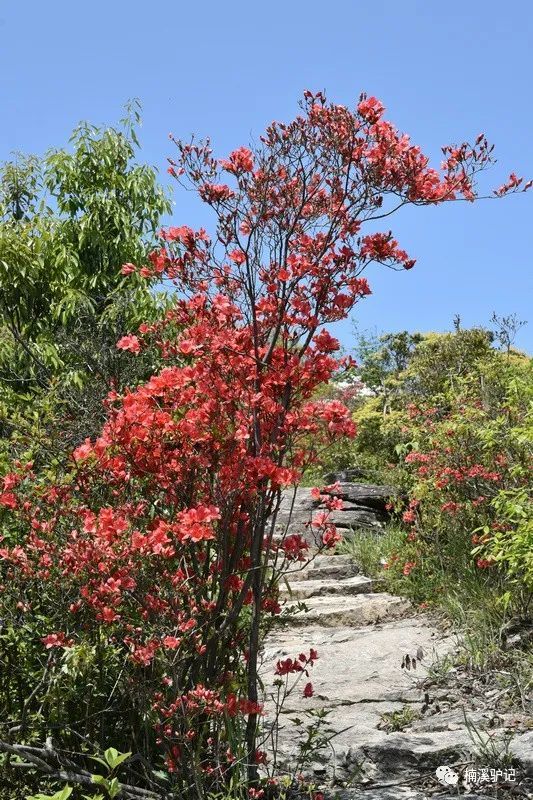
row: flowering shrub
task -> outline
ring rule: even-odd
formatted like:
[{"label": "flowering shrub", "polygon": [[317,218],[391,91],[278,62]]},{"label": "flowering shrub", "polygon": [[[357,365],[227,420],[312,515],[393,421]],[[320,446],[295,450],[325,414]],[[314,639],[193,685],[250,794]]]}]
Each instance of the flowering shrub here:
[{"label": "flowering shrub", "polygon": [[[386,564],[389,580],[396,576],[403,589],[420,601],[453,594],[454,590],[481,583],[510,611],[525,615],[532,596],[531,496],[528,489],[532,464],[531,433],[531,360],[516,353],[510,358],[492,348],[488,334],[476,329],[432,338],[418,346],[407,369],[397,380],[402,389],[395,401],[396,408],[392,412],[396,433],[396,465],[392,465],[395,483],[406,487],[410,499],[399,509],[404,527],[403,539],[389,555]],[[376,420],[376,436],[385,437],[389,422],[386,418],[380,427]]]},{"label": "flowering shrub", "polygon": [[[168,783],[188,797],[245,785],[258,798],[258,727],[262,711],[258,682],[258,657],[267,619],[280,613],[277,585],[289,562],[306,558],[311,543],[318,549],[334,546],[339,538],[327,511],[300,537],[275,537],[275,521],[283,487],[296,485],[330,442],[356,434],[350,411],[337,399],[316,399],[316,390],[349,364],[335,355],[340,345],[322,326],[343,318],[370,289],[361,273],[370,262],[409,270],[414,263],[389,232],[365,232],[378,219],[405,204],[437,204],[458,198],[475,199],[474,175],[491,162],[490,149],[481,135],[473,146],[446,148],[442,175],[431,168],[420,150],[383,118],[383,105],[363,95],[354,112],[307,92],[300,116],[290,124],[272,123],[254,151],[241,147],[221,162],[213,157],[209,144],[176,142],[178,157],[170,163],[170,173],[193,187],[215,213],[216,237],[182,226],[162,230],[160,246],[143,265],[125,264],[123,275],[172,282],[177,300],[163,317],[120,339],[117,346],[134,357],[154,346],[167,366],[138,388],[107,395],[108,418],[98,438],[81,443],[72,454],[72,472],[53,483],[36,478],[31,464],[19,464],[5,477],[0,503],[4,519],[1,552],[2,614],[20,634],[17,654],[41,676],[35,694],[25,685],[20,706],[8,712],[21,716],[24,730],[31,710],[38,732],[50,730],[63,741],[79,718],[79,688],[90,680],[91,696],[83,700],[86,739],[108,737],[100,719],[114,720],[114,743],[126,751],[142,749],[151,759],[157,746],[164,757]],[[276,665],[278,675],[305,671],[317,654]],[[34,702],[42,686],[47,692],[36,713]],[[146,782],[157,779],[145,768]],[[517,190],[515,181],[504,192]]]}]

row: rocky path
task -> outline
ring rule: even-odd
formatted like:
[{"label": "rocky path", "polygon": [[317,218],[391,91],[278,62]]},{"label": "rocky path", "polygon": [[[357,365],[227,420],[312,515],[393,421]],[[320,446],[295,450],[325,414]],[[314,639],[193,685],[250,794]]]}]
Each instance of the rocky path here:
[{"label": "rocky path", "polygon": [[[478,795],[460,786],[466,765],[497,769],[497,759],[479,753],[479,741],[467,730],[461,705],[451,700],[446,690],[428,689],[432,667],[455,649],[455,639],[442,633],[404,599],[376,590],[372,580],[359,574],[357,565],[348,555],[318,556],[304,571],[292,573],[282,595],[287,617],[268,639],[264,655],[266,689],[272,686],[272,664],[281,658],[294,657],[313,646],[319,656],[310,676],[314,689],[313,698],[302,697],[302,683],[287,699],[282,718],[280,749],[283,761],[294,764],[297,754],[297,737],[291,718],[304,718],[306,709],[331,708],[327,723],[338,733],[328,746],[318,753],[310,767],[316,783],[325,787],[327,796],[340,799],[360,797],[369,800],[423,800],[436,794],[441,798],[462,795],[473,798]],[[489,709],[486,714],[475,712],[469,717],[484,740],[502,748],[512,721],[500,717],[495,720]],[[516,758],[517,778],[533,771],[533,730],[516,734],[508,747]],[[460,775],[459,785],[442,786],[435,775],[437,767],[455,767]],[[502,793],[495,794],[496,784],[491,784],[492,797],[508,797],[504,774],[498,778]],[[297,605],[304,602],[308,612],[298,612]]]}]

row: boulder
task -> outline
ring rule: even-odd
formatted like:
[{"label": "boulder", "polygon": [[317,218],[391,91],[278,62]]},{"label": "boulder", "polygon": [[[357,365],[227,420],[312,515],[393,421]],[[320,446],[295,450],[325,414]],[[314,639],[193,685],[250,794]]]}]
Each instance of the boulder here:
[{"label": "boulder", "polygon": [[329,519],[331,523],[340,528],[351,529],[356,529],[362,527],[368,528],[381,529],[388,518],[387,514],[376,509],[358,505],[350,504],[350,506],[341,510],[331,512]]},{"label": "boulder", "polygon": [[[409,786],[395,786],[391,787],[370,788],[365,785],[364,790],[358,789],[339,789],[325,795],[328,800],[427,800],[427,795]],[[441,795],[438,800],[446,800]]]},{"label": "boulder", "polygon": [[324,555],[315,557],[311,562],[302,569],[291,571],[286,575],[290,585],[300,581],[333,580],[340,582],[347,578],[351,578],[359,573],[359,567],[353,556],[336,554],[334,555]]},{"label": "boulder", "polygon": [[313,512],[320,504],[320,500],[315,500],[311,495],[311,488],[299,487],[296,491],[293,489],[286,490],[283,494],[276,520],[276,525],[278,532],[290,534],[299,533],[309,539],[312,535],[309,526],[312,518]]},{"label": "boulder", "polygon": [[[344,505],[343,509],[332,511],[329,518],[332,523],[341,529],[350,529],[365,528],[380,531],[390,516],[386,508],[389,499],[398,493],[393,487],[349,482],[339,484],[339,489],[331,493],[336,497],[342,498]],[[283,493],[276,521],[277,535],[299,534],[305,537],[309,543],[314,544],[315,536],[310,524],[315,512],[325,508],[320,500],[312,497],[310,488],[300,487],[295,490],[290,488]]]},{"label": "boulder", "polygon": [[471,737],[465,729],[461,731],[443,731],[423,734],[403,733],[392,734],[380,741],[362,747],[364,754],[377,766],[377,776],[388,779],[433,772],[438,767],[442,765],[453,767],[454,764],[465,760],[475,749]]},{"label": "boulder", "polygon": [[346,501],[350,501],[358,506],[364,506],[380,510],[381,511],[386,511],[386,506],[391,498],[398,497],[398,492],[393,486],[382,486],[370,484],[347,482],[345,483],[340,483],[339,488],[332,493],[336,496]]}]

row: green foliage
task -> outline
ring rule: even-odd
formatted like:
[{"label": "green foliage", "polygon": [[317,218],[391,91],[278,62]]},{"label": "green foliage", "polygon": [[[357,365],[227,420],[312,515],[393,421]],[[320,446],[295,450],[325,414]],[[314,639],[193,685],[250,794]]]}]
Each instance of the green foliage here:
[{"label": "green foliage", "polygon": [[[155,373],[160,363],[149,347],[136,359],[115,350],[120,336],[159,318],[166,301],[133,275],[125,279],[119,268],[126,262],[142,263],[153,246],[161,217],[170,208],[152,169],[136,163],[138,112],[133,106],[120,128],[102,129],[83,123],[73,133],[70,152],[56,149],[41,159],[23,156],[0,171],[0,422],[6,442],[0,460],[5,472],[13,451],[22,459],[4,482],[0,513],[3,545],[11,548],[1,591],[0,652],[0,738],[16,737],[30,757],[24,792],[35,778],[36,752],[69,769],[58,775],[45,767],[44,791],[53,791],[61,779],[75,784],[26,800],[66,800],[82,786],[94,800],[130,795],[118,775],[164,792],[178,761],[188,764],[186,774],[203,780],[214,754],[224,753],[230,765],[254,762],[256,710],[246,712],[246,727],[221,703],[216,712],[229,718],[215,728],[209,707],[192,701],[184,713],[158,706],[163,685],[173,697],[205,676],[234,690],[236,703],[258,641],[246,648],[246,667],[229,658],[260,608],[260,586],[249,609],[217,601],[210,579],[219,572],[218,550],[191,549],[191,566],[206,578],[198,607],[189,602],[194,614],[217,612],[208,648],[195,639],[190,654],[173,657],[166,645],[164,607],[172,609],[172,625],[184,633],[188,627],[171,607],[181,584],[194,583],[187,571],[150,571],[150,560],[135,562],[136,579],[121,592],[132,615],[120,636],[111,624],[122,617],[107,605],[96,624],[79,598],[96,591],[109,596],[127,575],[105,575],[111,549],[101,551],[87,514],[89,507],[110,511],[120,493],[107,475],[91,489],[84,472],[74,465],[62,482],[53,481],[55,472],[65,472],[65,454],[103,422],[102,400],[110,388],[120,390]],[[376,480],[385,480],[409,490],[411,501],[400,525],[378,542],[362,535],[351,540],[368,574],[380,574],[385,565],[389,585],[425,602],[441,595],[446,581],[468,588],[479,604],[491,593],[501,616],[527,609],[532,593],[530,502],[524,482],[530,465],[530,425],[524,400],[532,384],[525,360],[512,355],[509,336],[504,364],[485,330],[476,329],[443,335],[402,332],[360,342],[362,380],[374,391],[369,400],[358,400],[352,384],[329,387],[334,396],[350,401],[359,427],[358,441],[335,447],[335,467],[359,466]],[[148,469],[140,480],[124,481],[124,508],[152,534],[153,523],[166,525],[167,484],[151,495]],[[324,710],[314,710],[293,721],[302,738],[295,768],[297,774],[335,737]],[[77,565],[60,546],[68,538],[94,552],[89,583],[68,579],[86,566],[82,557]],[[238,504],[235,530],[224,520],[232,538],[253,521],[260,568],[264,529],[247,510],[256,499]],[[5,512],[14,505],[8,490],[30,474],[35,492],[31,502],[23,495],[18,528]],[[37,553],[39,535],[53,547],[39,556],[39,570],[26,581],[21,538]],[[400,730],[414,719],[408,707],[385,720],[390,729]],[[242,625],[233,639],[221,639],[227,619],[241,613]],[[157,739],[187,744],[168,748],[165,773],[157,755]],[[223,586],[242,555],[237,549],[220,572]],[[508,478],[489,476],[494,463],[509,465]],[[75,492],[84,502],[68,516],[68,501]],[[163,598],[154,575],[170,578]],[[177,482],[187,481],[192,462],[189,456]],[[193,503],[195,477],[185,507]],[[216,471],[206,476],[213,485],[220,477]],[[145,626],[146,638],[138,641],[129,634],[142,633]],[[241,797],[246,789],[228,784]],[[443,475],[460,474],[453,484]],[[83,519],[87,538],[78,536]],[[133,559],[123,570],[131,574]],[[197,439],[201,453],[205,437]]]},{"label": "green foliage", "polygon": [[424,336],[419,333],[410,334],[406,331],[394,334],[390,333],[379,336],[368,336],[358,333],[356,341],[356,350],[357,356],[361,363],[360,376],[363,383],[381,395],[392,394],[398,383],[398,375],[407,368],[418,345],[424,340]]},{"label": "green foliage", "polygon": [[[500,491],[492,501],[492,505],[502,526],[493,532],[486,526],[476,529],[475,533],[479,531],[489,537],[487,542],[474,550],[474,554],[483,553],[502,568],[514,586],[523,586],[528,593],[533,593],[533,504],[531,496],[525,487]],[[502,599],[510,599],[511,591],[507,591]]]},{"label": "green foliage", "polygon": [[[132,753],[119,753],[116,749],[111,747],[104,752],[103,757],[92,756],[91,759],[102,765],[106,771],[106,775],[94,774],[90,776],[91,782],[103,790],[104,794],[100,793],[88,795],[85,794],[81,796],[87,800],[104,800],[109,797],[111,800],[123,794],[123,787],[115,774],[121,765],[131,757]],[[73,792],[73,788],[67,785],[57,792],[52,795],[45,795],[41,793],[35,795],[27,796],[25,800],[67,800]],[[74,773],[71,779],[75,779]],[[83,777],[87,777],[86,773]]]},{"label": "green foliage", "polygon": [[420,340],[400,379],[412,401],[426,402],[439,401],[444,405],[457,393],[462,379],[474,381],[482,375],[487,365],[498,361],[498,353],[492,347],[493,336],[490,331],[480,328],[460,329],[453,333],[438,334],[432,333],[424,335]]},{"label": "green foliage", "polygon": [[389,732],[399,732],[404,730],[420,717],[420,713],[410,705],[404,705],[401,709],[381,714],[381,720],[380,727]]},{"label": "green foliage", "polygon": [[127,298],[128,324],[133,325],[149,318],[154,309],[154,299],[141,280],[120,275],[120,268],[126,261],[142,262],[153,243],[162,215],[169,212],[170,205],[162,189],[157,186],[154,169],[134,162],[137,140],[135,130],[140,120],[137,108],[133,105],[121,128],[99,128],[82,122],[71,136],[71,152],[61,149],[49,151],[43,158],[21,157],[4,165],[0,174],[0,305],[2,317],[2,333],[0,345],[0,378],[23,390],[34,381],[41,384],[69,367],[70,354],[63,341],[57,342],[58,330],[68,330],[85,317],[112,318],[114,305],[122,298]]},{"label": "green foliage", "polygon": [[396,507],[403,520],[401,527],[393,525],[382,539],[362,532],[343,545],[359,559],[368,574],[381,576],[391,590],[404,594],[419,603],[438,605],[466,632],[465,641],[470,665],[480,669],[500,658],[504,631],[511,620],[528,620],[533,596],[533,521],[530,476],[533,463],[533,364],[528,357],[510,348],[511,334],[496,334],[503,349],[495,349],[491,332],[480,327],[467,330],[457,327],[454,333],[411,336],[405,333],[364,341],[361,376],[374,390],[374,396],[362,399],[353,411],[359,434],[352,446],[350,467],[361,468],[378,480],[398,486],[409,496]]},{"label": "green foliage", "polygon": [[383,400],[382,396],[370,397],[355,410],[353,418],[357,426],[357,437],[353,444],[353,455],[356,465],[363,470],[373,482],[387,484],[392,480],[399,486],[397,468],[402,453],[402,449],[407,443],[404,427],[404,414],[399,410],[390,406],[385,411],[383,407]]},{"label": "green foliage", "polygon": [[26,800],[68,800],[72,793],[73,789],[69,786],[65,786],[62,790],[60,790],[52,795],[45,795],[41,793],[35,795],[27,796]]},{"label": "green foliage", "polygon": [[366,529],[357,530],[344,537],[337,547],[337,551],[342,554],[351,555],[358,564],[362,574],[374,578],[384,578],[386,574],[383,569],[391,554],[404,544],[405,536],[405,530],[401,526],[391,523],[386,526],[385,531],[379,533]]},{"label": "green foliage", "polygon": [[140,121],[138,105],[131,103],[119,127],[100,128],[83,122],[73,131],[69,149],[50,150],[43,158],[18,155],[0,168],[0,431],[4,439],[10,439],[9,454],[23,452],[25,440],[41,445],[32,448],[43,461],[42,442],[57,444],[56,453],[95,432],[103,420],[102,400],[113,384],[119,389],[129,382],[136,383],[151,373],[155,365],[147,358],[138,359],[132,371],[132,359],[115,348],[118,338],[159,316],[166,304],[165,295],[152,292],[148,283],[133,275],[123,276],[120,268],[126,262],[142,263],[154,246],[162,216],[170,211],[170,202],[158,184],[154,169],[136,162],[137,132]]}]

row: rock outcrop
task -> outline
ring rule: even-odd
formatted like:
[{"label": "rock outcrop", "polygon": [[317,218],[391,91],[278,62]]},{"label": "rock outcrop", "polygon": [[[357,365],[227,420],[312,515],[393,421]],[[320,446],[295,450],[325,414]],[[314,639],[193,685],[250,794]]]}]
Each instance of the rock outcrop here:
[{"label": "rock outcrop", "polygon": [[[280,719],[279,762],[289,767],[297,761],[299,736],[293,720],[306,718],[307,710],[329,709],[328,724],[335,734],[329,745],[317,751],[307,771],[329,799],[348,800],[363,797],[367,800],[424,800],[438,791],[439,800],[456,795],[458,790],[439,786],[435,770],[440,766],[455,768],[463,776],[465,764],[492,765],[479,763],[479,741],[488,740],[496,753],[499,745],[508,746],[520,777],[533,773],[533,731],[518,733],[509,744],[508,730],[517,723],[513,717],[493,719],[495,715],[464,708],[478,734],[473,736],[465,724],[463,709],[451,702],[446,689],[426,689],[423,681],[436,659],[441,660],[456,648],[455,638],[438,630],[424,614],[416,613],[407,600],[374,590],[374,581],[359,574],[358,566],[350,556],[320,555],[305,568],[288,575],[288,586],[280,593],[285,612],[267,641],[262,658],[266,708],[265,726],[273,716],[272,688],[275,662],[313,648],[319,653],[310,675],[314,691],[312,698],[303,696],[301,683],[288,697]],[[465,793],[464,785],[460,793],[473,799],[477,795],[473,786]],[[299,512],[308,502],[305,491],[297,503]],[[305,603],[306,613],[297,607]]]},{"label": "rock outcrop", "polygon": [[[363,528],[381,531],[389,518],[387,507],[390,499],[398,495],[393,487],[368,484],[338,481],[338,488],[330,492],[332,496],[341,498],[344,503],[343,509],[331,513],[330,520],[340,529],[345,530]],[[310,488],[301,487],[295,490],[288,490],[284,493],[277,518],[277,533],[300,533],[312,541],[312,533],[310,527],[314,513],[324,509],[323,505],[312,497]],[[335,479],[332,483],[337,482],[339,475],[344,476],[344,472],[327,476]]]}]

